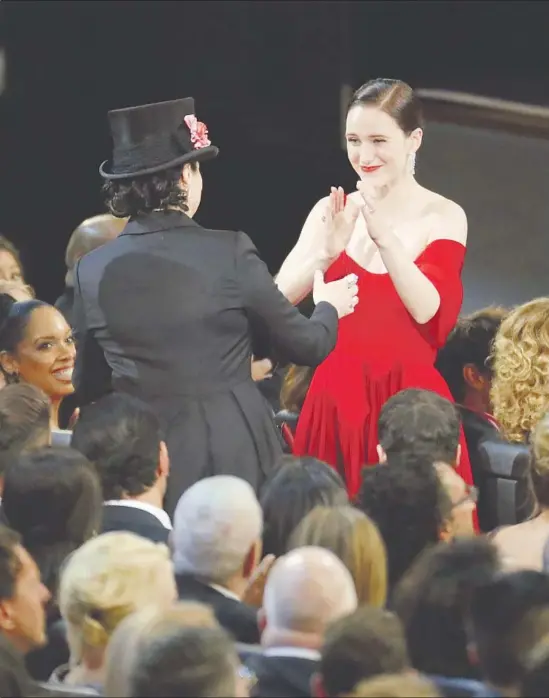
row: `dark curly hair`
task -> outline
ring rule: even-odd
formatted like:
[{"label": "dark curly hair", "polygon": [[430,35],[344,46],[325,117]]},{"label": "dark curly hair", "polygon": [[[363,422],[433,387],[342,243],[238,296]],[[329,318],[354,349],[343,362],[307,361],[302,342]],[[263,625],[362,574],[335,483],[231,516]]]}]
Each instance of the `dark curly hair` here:
[{"label": "dark curly hair", "polygon": [[[109,180],[104,184],[102,190],[107,208],[114,217],[125,218],[149,213],[155,210],[166,211],[170,209],[179,209],[188,212],[187,193],[179,185],[183,167],[179,166],[164,171],[131,179]],[[198,162],[190,162],[191,171],[198,171]]]},{"label": "dark curly hair", "polygon": [[113,393],[83,408],[74,429],[71,442],[71,446],[81,452],[94,464],[99,475],[104,500],[118,500],[126,496],[133,497],[141,495],[153,486],[156,481],[162,435],[158,419],[152,410],[139,400],[127,395]]},{"label": "dark curly hair", "polygon": [[388,560],[389,586],[391,591],[419,554],[428,547],[437,543],[445,524],[451,516],[452,504],[429,457],[422,458],[414,453],[388,454],[387,464],[363,469],[363,481],[357,500],[357,506],[372,519],[377,526],[385,542]]},{"label": "dark curly hair", "polygon": [[508,309],[501,307],[487,307],[468,316],[460,318],[448,338],[443,348],[439,351],[436,362],[436,367],[446,381],[454,399],[459,403],[465,398],[466,386],[463,371],[468,364],[473,364],[480,373],[491,376],[491,364],[490,359],[493,341],[504,317],[508,314]]}]

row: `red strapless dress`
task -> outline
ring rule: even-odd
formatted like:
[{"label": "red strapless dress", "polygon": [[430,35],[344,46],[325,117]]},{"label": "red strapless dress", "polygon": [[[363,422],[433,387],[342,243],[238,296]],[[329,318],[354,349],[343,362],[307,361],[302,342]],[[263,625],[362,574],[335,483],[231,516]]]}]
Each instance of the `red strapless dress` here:
[{"label": "red strapless dress", "polygon": [[[326,280],[332,281],[353,273],[358,276],[359,302],[354,313],[340,320],[336,348],[316,370],[300,415],[294,443],[294,454],[311,455],[343,470],[350,497],[355,498],[361,483],[361,468],[377,463],[377,423],[380,410],[389,397],[406,388],[418,388],[431,390],[451,400],[451,394],[444,380],[434,367],[437,349],[442,346],[456,322],[463,300],[461,274],[466,248],[458,242],[442,239],[429,244],[416,260],[417,266],[437,288],[441,299],[439,310],[428,323],[421,325],[414,321],[398,295],[389,274],[369,273],[344,252],[325,273]],[[472,484],[471,468],[463,432],[461,438],[461,457],[458,471],[467,484]]]}]

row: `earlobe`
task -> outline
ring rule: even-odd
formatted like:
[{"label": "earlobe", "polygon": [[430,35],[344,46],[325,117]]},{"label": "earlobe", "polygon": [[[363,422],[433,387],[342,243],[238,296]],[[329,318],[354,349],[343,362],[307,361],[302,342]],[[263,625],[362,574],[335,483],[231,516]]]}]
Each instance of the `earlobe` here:
[{"label": "earlobe", "polygon": [[379,464],[385,464],[387,461],[387,457],[385,452],[381,444],[377,444],[376,449],[378,457]]},{"label": "earlobe", "polygon": [[4,351],[0,353],[0,365],[3,371],[7,374],[14,377],[18,375],[19,369],[18,363],[8,352]]}]

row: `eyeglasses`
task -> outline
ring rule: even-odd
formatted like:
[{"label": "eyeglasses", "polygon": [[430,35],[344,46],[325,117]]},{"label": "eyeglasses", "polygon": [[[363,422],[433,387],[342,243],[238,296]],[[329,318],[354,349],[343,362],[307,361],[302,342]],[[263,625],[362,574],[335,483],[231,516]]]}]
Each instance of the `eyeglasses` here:
[{"label": "eyeglasses", "polygon": [[479,494],[478,488],[472,486],[468,486],[466,495],[459,500],[453,504],[452,509],[454,509],[466,503],[470,502],[477,505]]}]

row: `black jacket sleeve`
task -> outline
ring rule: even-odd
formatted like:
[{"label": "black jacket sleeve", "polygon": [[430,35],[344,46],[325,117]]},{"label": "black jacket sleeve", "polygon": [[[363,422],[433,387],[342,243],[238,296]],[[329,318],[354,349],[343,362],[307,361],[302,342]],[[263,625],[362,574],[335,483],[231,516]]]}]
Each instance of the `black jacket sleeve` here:
[{"label": "black jacket sleeve", "polygon": [[73,383],[75,387],[76,402],[80,406],[93,402],[112,390],[111,382],[112,372],[106,360],[102,349],[88,327],[79,277],[79,262],[75,269],[75,286],[73,310],[73,326],[77,349],[76,360],[73,375]]},{"label": "black jacket sleeve", "polygon": [[265,345],[272,346],[275,354],[282,353],[287,361],[301,365],[314,367],[323,361],[333,349],[337,338],[338,318],[336,309],[330,304],[324,302],[317,305],[310,319],[302,315],[285,297],[278,289],[265,263],[261,260],[255,247],[248,236],[242,232],[238,234],[236,256],[236,268],[243,305],[247,312],[253,337],[267,337]]}]

